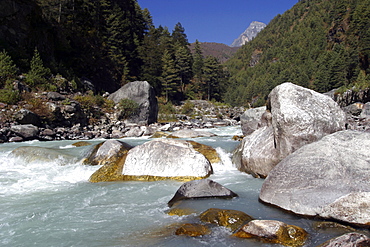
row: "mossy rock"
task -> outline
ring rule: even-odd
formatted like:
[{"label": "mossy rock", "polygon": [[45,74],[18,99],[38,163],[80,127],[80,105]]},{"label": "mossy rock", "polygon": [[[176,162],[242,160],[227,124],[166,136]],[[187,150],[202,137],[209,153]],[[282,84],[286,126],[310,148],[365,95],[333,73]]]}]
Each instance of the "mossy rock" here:
[{"label": "mossy rock", "polygon": [[192,209],[186,208],[172,208],[174,209],[170,209],[167,213],[168,215],[173,216],[183,216],[190,215],[196,213],[196,211]]},{"label": "mossy rock", "polygon": [[99,182],[101,182],[124,181],[124,175],[123,177],[122,172],[125,160],[127,156],[127,150],[124,155],[117,159],[113,162],[106,163],[105,165],[100,168],[90,176],[89,181],[94,183]]},{"label": "mossy rock", "polygon": [[241,238],[249,238],[256,239],[263,242],[274,244],[280,244],[286,246],[295,247],[299,247],[304,245],[306,241],[308,236],[307,232],[303,229],[297,226],[292,225],[288,225],[282,222],[273,220],[254,220],[243,226],[240,230],[232,235]]},{"label": "mossy rock", "polygon": [[316,222],[313,224],[313,228],[317,231],[328,230],[339,230],[344,231],[353,232],[356,230],[352,227],[348,226],[340,224],[340,223],[328,221],[322,221],[320,222]]},{"label": "mossy rock", "polygon": [[150,138],[159,138],[168,137],[169,135],[170,134],[160,131],[158,131],[154,133]]},{"label": "mossy rock", "polygon": [[82,141],[78,141],[80,142],[73,143],[72,146],[79,147],[92,145],[91,144],[90,142]]},{"label": "mossy rock", "polygon": [[211,233],[210,229],[206,226],[199,224],[194,224],[186,223],[176,230],[175,234],[178,235],[185,235],[193,237],[196,237],[210,234]]},{"label": "mossy rock", "polygon": [[226,227],[234,231],[238,229],[245,224],[250,221],[254,219],[253,218],[247,214],[241,211],[235,210],[229,210],[223,209],[211,208],[203,212],[200,216],[200,220],[203,222],[211,223]]},{"label": "mossy rock", "polygon": [[188,141],[193,147],[194,149],[204,155],[212,164],[220,162],[221,160],[216,150],[213,148],[209,146],[193,141]]}]

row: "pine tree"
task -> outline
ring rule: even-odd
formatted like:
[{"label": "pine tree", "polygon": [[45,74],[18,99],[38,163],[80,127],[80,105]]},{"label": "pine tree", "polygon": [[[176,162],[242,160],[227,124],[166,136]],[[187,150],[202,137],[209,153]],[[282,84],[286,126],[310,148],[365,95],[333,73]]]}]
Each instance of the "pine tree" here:
[{"label": "pine tree", "polygon": [[4,49],[1,53],[0,51],[0,88],[2,88],[5,84],[7,80],[15,77],[17,72],[17,70],[16,66],[9,55],[7,53]]},{"label": "pine tree", "polygon": [[193,68],[192,68],[194,75],[195,80],[198,81],[198,82],[202,80],[203,68],[204,64],[202,51],[200,46],[200,42],[197,40],[196,40],[194,48],[193,61]]},{"label": "pine tree", "polygon": [[216,58],[212,56],[209,56],[205,59],[204,64],[204,70],[203,76],[206,88],[205,89],[205,94],[207,97],[208,101],[212,99],[219,100],[221,99],[221,91],[220,86],[222,78],[222,67],[221,65]]},{"label": "pine tree", "polygon": [[185,29],[181,24],[179,21],[175,26],[173,31],[172,34],[172,39],[174,44],[178,43],[182,46],[187,47],[189,44],[187,37],[187,35],[185,33]]},{"label": "pine tree", "polygon": [[30,69],[28,73],[27,74],[26,80],[28,84],[32,87],[39,89],[47,90],[48,89],[53,90],[57,89],[50,84],[48,84],[51,76],[51,72],[49,68],[44,67],[44,65],[39,53],[37,49],[34,49],[34,54],[31,60],[30,65]]},{"label": "pine tree", "polygon": [[168,50],[165,50],[162,59],[163,66],[162,69],[162,78],[161,76],[162,82],[163,94],[164,94],[166,102],[173,99],[173,97],[178,90],[178,83],[179,81],[178,74],[175,67],[175,62],[171,54]]},{"label": "pine tree", "polygon": [[188,48],[183,46],[179,43],[178,42],[175,46],[175,60],[176,68],[180,82],[180,90],[182,94],[183,92],[184,94],[186,85],[190,83],[190,79],[192,78],[192,56],[189,49]]}]

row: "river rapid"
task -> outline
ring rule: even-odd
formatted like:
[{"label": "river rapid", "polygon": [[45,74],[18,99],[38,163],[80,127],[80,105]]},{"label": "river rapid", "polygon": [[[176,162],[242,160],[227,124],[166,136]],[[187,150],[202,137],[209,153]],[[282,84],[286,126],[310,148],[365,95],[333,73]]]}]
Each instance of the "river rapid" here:
[{"label": "river rapid", "polygon": [[[196,138],[192,140],[215,147],[221,157],[222,162],[213,166],[215,172],[210,178],[237,193],[239,197],[227,200],[217,199],[187,200],[179,206],[193,209],[195,213],[187,216],[169,216],[167,203],[183,183],[178,181],[89,183],[88,178],[99,166],[81,166],[81,160],[92,146],[78,147],[71,146],[77,141],[29,142],[0,144],[0,246],[97,246],[225,246],[276,246],[252,240],[234,238],[228,229],[221,227],[214,227],[210,235],[195,238],[175,235],[176,226],[181,223],[197,222],[197,214],[211,208],[233,209],[242,211],[257,219],[269,219],[278,220],[304,228],[311,235],[306,246],[315,246],[343,233],[332,230],[318,232],[313,229],[314,220],[296,216],[259,202],[258,197],[263,180],[238,171],[231,162],[231,153],[239,142],[232,140],[232,136],[241,134],[240,127],[225,127],[207,130],[219,135],[211,138]],[[66,154],[55,157],[46,155],[32,157],[13,157],[10,152],[20,146],[45,147]],[[125,138],[119,140],[135,145],[147,142],[149,138]],[[92,145],[105,140],[91,140]]]}]

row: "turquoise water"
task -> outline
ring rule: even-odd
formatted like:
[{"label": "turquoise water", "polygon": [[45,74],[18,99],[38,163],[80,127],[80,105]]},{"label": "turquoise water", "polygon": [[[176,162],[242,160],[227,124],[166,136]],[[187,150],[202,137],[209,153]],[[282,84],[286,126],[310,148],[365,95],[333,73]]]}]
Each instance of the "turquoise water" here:
[{"label": "turquoise water", "polygon": [[[91,147],[75,147],[71,145],[74,141],[10,143],[0,145],[0,246],[197,246],[275,246],[251,240],[239,239],[230,236],[232,232],[222,227],[213,227],[211,235],[195,238],[173,235],[178,223],[197,222],[197,214],[211,207],[240,210],[257,219],[275,219],[302,227],[312,235],[306,246],[315,246],[340,233],[336,232],[316,232],[312,230],[313,220],[295,216],[275,208],[263,204],[258,201],[258,196],[263,180],[254,178],[235,169],[231,161],[231,152],[238,143],[230,138],[234,135],[242,133],[238,127],[229,127],[209,130],[219,135],[212,138],[197,138],[193,140],[215,147],[222,158],[222,162],[214,166],[214,173],[210,178],[237,193],[240,197],[229,200],[210,199],[184,201],[179,207],[192,208],[196,213],[188,216],[169,216],[167,204],[182,183],[177,181],[88,183],[88,177],[100,167],[81,166],[81,159]],[[42,147],[48,148],[60,154],[57,158],[53,156],[49,159],[47,154],[42,153],[42,158],[32,159],[28,157],[11,157],[10,152],[19,146]],[[148,138],[126,138],[121,140],[134,145],[144,143]],[[93,145],[104,140],[93,140]]]}]

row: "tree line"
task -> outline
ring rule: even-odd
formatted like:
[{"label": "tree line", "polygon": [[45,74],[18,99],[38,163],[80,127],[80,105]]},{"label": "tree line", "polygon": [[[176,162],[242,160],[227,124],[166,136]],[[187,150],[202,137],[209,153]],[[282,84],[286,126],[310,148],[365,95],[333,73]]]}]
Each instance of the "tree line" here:
[{"label": "tree line", "polygon": [[[148,9],[141,9],[136,0],[96,0],[92,1],[84,0],[32,0],[26,3],[34,9],[30,17],[37,21],[28,23],[31,27],[36,24],[45,34],[30,32],[28,39],[30,40],[22,51],[14,44],[4,38],[0,38],[1,63],[8,68],[13,68],[16,64],[17,70],[12,69],[6,72],[7,76],[0,77],[2,91],[10,87],[6,82],[17,74],[23,73],[27,78],[25,82],[35,90],[65,90],[67,86],[74,90],[80,90],[84,87],[81,78],[87,78],[92,81],[98,92],[108,91],[112,92],[128,82],[136,80],[147,80],[154,88],[158,96],[162,96],[167,101],[175,101],[187,99],[209,99],[221,100],[222,86],[227,76],[218,60],[212,57],[204,57],[198,45],[194,54],[191,53],[184,27],[179,22],[171,32],[167,27],[155,27]],[[40,74],[35,74],[35,69],[32,69],[32,61],[41,63],[43,69],[39,70]],[[25,3],[19,0],[6,0],[23,7]],[[57,78],[66,78],[67,82],[61,83]]]},{"label": "tree line", "polygon": [[326,92],[332,89],[342,87],[343,89],[355,86],[358,88],[370,86],[370,70],[369,66],[370,44],[370,6],[368,0],[301,0],[292,8],[281,15],[277,15],[269,24],[254,40],[242,47],[226,65],[231,75],[227,90],[224,96],[224,100],[233,105],[246,105],[248,101],[255,106],[264,104],[267,94],[277,85],[288,81],[322,92]]}]

